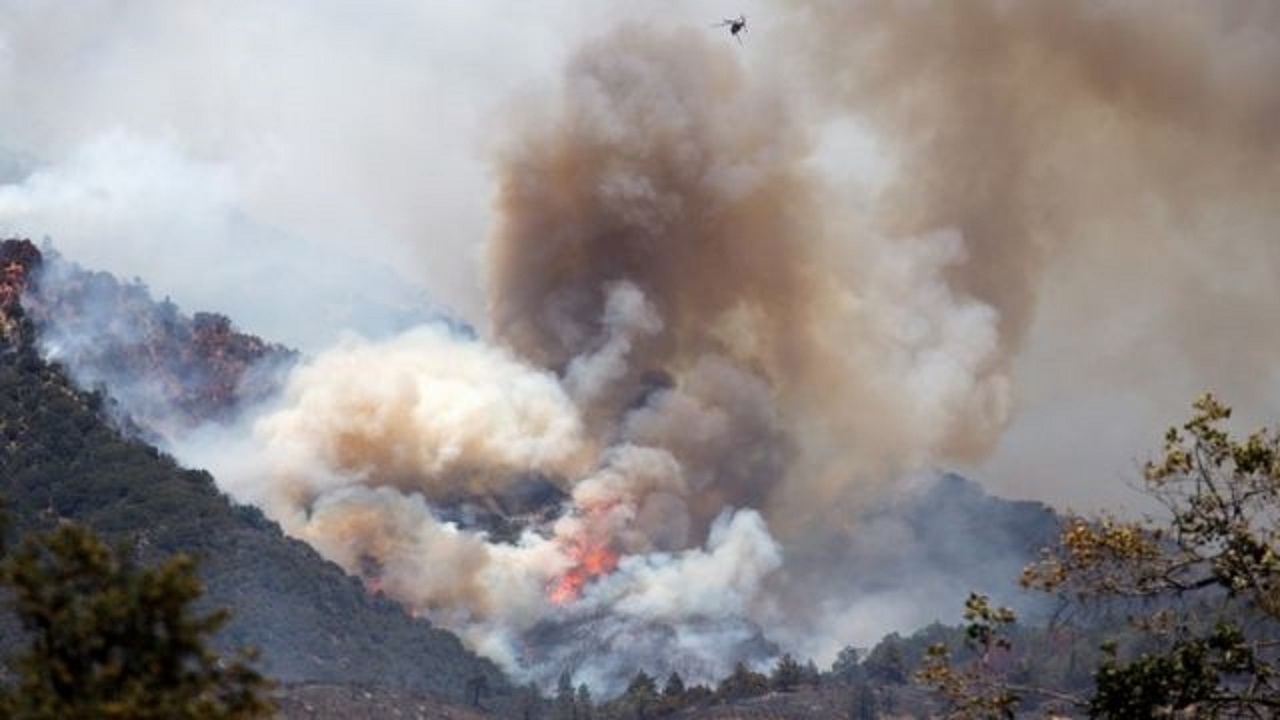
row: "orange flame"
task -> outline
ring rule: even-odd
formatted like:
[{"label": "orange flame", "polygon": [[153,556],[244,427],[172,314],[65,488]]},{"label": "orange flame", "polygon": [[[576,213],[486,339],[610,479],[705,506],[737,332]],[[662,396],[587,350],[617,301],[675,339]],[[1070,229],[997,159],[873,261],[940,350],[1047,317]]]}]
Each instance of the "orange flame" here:
[{"label": "orange flame", "polygon": [[547,597],[555,604],[563,605],[573,601],[580,597],[583,588],[590,579],[611,573],[618,565],[618,556],[605,544],[586,545],[576,541],[569,546],[569,554],[575,564],[550,584]]}]

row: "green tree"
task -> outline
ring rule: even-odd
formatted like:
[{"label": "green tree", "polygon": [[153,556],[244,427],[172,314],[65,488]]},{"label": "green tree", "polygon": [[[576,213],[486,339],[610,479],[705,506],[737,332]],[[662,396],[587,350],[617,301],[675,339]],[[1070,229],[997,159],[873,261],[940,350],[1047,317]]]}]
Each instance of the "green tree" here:
[{"label": "green tree", "polygon": [[623,696],[625,706],[633,713],[633,717],[642,720],[649,717],[650,711],[655,705],[658,699],[658,693],[656,683],[653,677],[641,670],[631,680]]},{"label": "green tree", "polygon": [[1144,467],[1144,491],[1165,506],[1163,519],[1123,522],[1107,517],[1096,520],[1077,518],[1067,524],[1057,544],[1024,573],[1024,585],[1063,594],[1079,602],[1138,599],[1155,608],[1133,622],[1156,649],[1127,659],[1112,646],[1095,674],[1095,689],[1087,705],[1092,716],[1110,718],[1170,712],[1193,713],[1200,717],[1275,715],[1280,709],[1280,658],[1277,654],[1280,626],[1280,434],[1262,429],[1239,441],[1223,428],[1232,411],[1209,394],[1195,401],[1192,419],[1166,433],[1163,457]]},{"label": "green tree", "polygon": [[534,720],[541,716],[544,701],[536,685],[532,683],[528,683],[517,690],[516,695],[516,705],[523,720]]},{"label": "green tree", "polygon": [[931,686],[948,700],[948,716],[960,718],[990,718],[1013,719],[1020,699],[1019,694],[1005,682],[998,670],[993,667],[995,657],[1012,649],[1005,629],[1015,621],[1014,613],[1007,608],[991,606],[987,597],[972,592],[966,602],[964,616],[968,623],[965,633],[965,647],[973,654],[970,662],[958,668],[953,662],[947,643],[936,643],[928,648],[924,662],[916,675],[917,679]]},{"label": "green tree", "polygon": [[16,683],[0,695],[5,717],[63,719],[107,718],[125,720],[264,717],[271,713],[266,681],[251,667],[252,653],[244,651],[236,657],[220,657],[208,647],[208,639],[228,620],[226,610],[199,614],[191,607],[203,593],[191,559],[181,554],[151,568],[138,566],[127,549],[113,551],[87,529],[69,522],[48,533],[30,536],[0,564],[0,580],[9,588],[18,619],[30,638],[30,646],[16,658]]},{"label": "green tree", "polygon": [[832,679],[839,683],[854,683],[862,679],[863,671],[861,666],[858,650],[852,646],[846,646],[841,649],[832,665],[830,672]]},{"label": "green tree", "polygon": [[[1065,604],[1082,608],[1123,608],[1131,626],[1104,645],[1089,691],[1079,698],[1047,688],[1020,688],[999,679],[965,690],[972,668],[952,664],[945,648],[932,649],[923,677],[959,703],[1000,694],[1043,695],[1069,701],[1098,718],[1172,717],[1276,717],[1280,710],[1280,434],[1262,429],[1241,440],[1233,438],[1224,427],[1232,411],[1208,394],[1195,402],[1192,419],[1166,433],[1162,458],[1145,465],[1142,490],[1165,507],[1161,515],[1133,522],[1112,517],[1073,517],[1064,523],[1058,541],[1022,573],[1023,586],[1059,595]],[[1008,644],[1002,628],[1013,616],[993,613],[981,598],[986,612],[971,616],[969,638],[980,644]]]},{"label": "green tree", "polygon": [[853,683],[850,687],[850,703],[849,716],[851,720],[875,720],[877,711],[877,705],[874,691],[863,679]]},{"label": "green tree", "polygon": [[681,703],[682,707],[691,707],[697,705],[708,705],[714,702],[716,694],[713,690],[703,683],[690,686],[686,686]]},{"label": "green tree", "polygon": [[750,670],[741,660],[736,664],[733,672],[727,677],[722,680],[717,688],[716,694],[719,698],[730,701],[765,694],[768,690],[768,678],[762,674]]},{"label": "green tree", "polygon": [[584,682],[578,686],[577,691],[576,702],[578,710],[578,716],[579,720],[591,720],[594,716],[594,705],[589,687]]},{"label": "green tree", "polygon": [[565,669],[558,679],[555,703],[555,717],[559,720],[577,720],[577,713],[575,691],[570,672]]},{"label": "green tree", "polygon": [[803,669],[790,653],[785,653],[778,661],[770,677],[770,687],[775,690],[783,692],[791,692],[801,683]]},{"label": "green tree", "polygon": [[896,633],[892,633],[880,641],[877,645],[868,655],[862,665],[867,677],[878,682],[889,684],[905,684],[908,679],[908,667],[903,648],[903,639]]},{"label": "green tree", "polygon": [[800,683],[816,687],[820,685],[822,681],[821,673],[813,660],[811,658],[801,667]]},{"label": "green tree", "polygon": [[684,680],[677,671],[672,671],[665,683],[662,695],[666,698],[678,701],[683,698],[686,690]]},{"label": "green tree", "polygon": [[473,707],[478,708],[482,708],[482,699],[488,695],[490,691],[488,680],[486,676],[481,674],[470,676],[466,683],[465,688],[469,703]]}]

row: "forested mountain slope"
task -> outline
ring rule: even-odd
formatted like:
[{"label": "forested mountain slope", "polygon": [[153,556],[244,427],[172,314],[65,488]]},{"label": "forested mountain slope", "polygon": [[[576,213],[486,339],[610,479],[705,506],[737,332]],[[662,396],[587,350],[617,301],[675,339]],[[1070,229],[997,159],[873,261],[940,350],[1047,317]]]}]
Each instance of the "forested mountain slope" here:
[{"label": "forested mountain slope", "polygon": [[[20,304],[24,264],[39,260],[28,242],[6,241],[0,248],[0,264],[5,280],[0,291],[0,489],[19,532],[70,520],[86,523],[112,539],[134,543],[145,560],[180,551],[197,556],[209,606],[226,606],[235,613],[218,640],[228,646],[251,644],[262,649],[262,669],[277,680],[376,684],[464,699],[468,685],[481,677],[494,692],[504,692],[508,684],[494,665],[466,651],[455,636],[409,616],[390,601],[368,594],[362,585],[302,543],[287,538],[255,509],[234,505],[217,489],[208,473],[185,469],[156,449],[122,434],[105,418],[103,397],[77,390],[58,366],[43,362],[33,345],[33,329]],[[10,649],[15,638],[11,629],[2,636]]]}]

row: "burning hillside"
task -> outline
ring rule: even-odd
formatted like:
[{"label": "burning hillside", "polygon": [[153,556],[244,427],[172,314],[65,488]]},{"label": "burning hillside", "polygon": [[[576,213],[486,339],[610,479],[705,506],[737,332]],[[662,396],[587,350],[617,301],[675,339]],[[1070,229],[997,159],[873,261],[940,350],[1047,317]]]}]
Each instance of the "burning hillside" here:
[{"label": "burning hillside", "polygon": [[[1040,332],[1052,336],[1056,369],[1084,335],[1194,366],[1227,366],[1226,382],[1252,384],[1273,366],[1276,333],[1231,330],[1243,316],[1251,328],[1269,327],[1274,305],[1241,299],[1274,296],[1273,234],[1277,180],[1276,13],[1263,3],[1181,4],[1152,13],[1148,4],[812,2],[777,11],[776,63],[748,72],[742,49],[698,28],[623,23],[572,51],[558,81],[504,105],[492,150],[496,194],[484,260],[488,326],[476,333],[443,316],[390,336],[351,335],[302,359],[233,330],[225,320],[149,304],[141,288],[50,261],[23,296],[47,354],[66,361],[86,384],[104,383],[139,420],[161,428],[182,460],[214,469],[221,485],[381,593],[449,628],[517,674],[546,683],[566,669],[605,689],[640,667],[706,681],[785,649],[825,661],[844,643],[932,620],[986,572],[1026,550],[980,542],[982,523],[938,514],[955,537],[940,538],[908,508],[919,493],[981,513],[967,493],[930,491],[939,467],[980,461],[996,448],[1017,407],[1014,367],[1033,334],[1041,296],[1058,298],[1059,312]],[[841,128],[867,134],[890,158],[870,189],[819,165]],[[51,171],[2,196],[13,207],[36,206],[66,179]],[[1149,368],[1116,370],[1105,352],[1088,371],[1057,372],[1042,384],[1119,373],[1127,387]],[[196,178],[224,204],[236,199],[220,171],[201,163]],[[414,217],[419,244],[435,246],[448,224]],[[391,194],[381,174],[357,172],[363,196]],[[267,218],[347,203],[283,202]],[[1134,280],[1148,266],[1169,272],[1145,278],[1153,297],[1138,300]],[[1209,278],[1204,262],[1223,257],[1235,272]],[[21,289],[27,275],[6,269],[7,287]],[[258,374],[288,364],[277,385]],[[1073,424],[1050,439],[1089,434]],[[1067,274],[1046,280],[1055,261]]]},{"label": "burning hillside", "polygon": [[[277,402],[254,421],[233,464],[220,449],[201,456],[207,434],[180,451],[211,464],[224,486],[384,594],[445,625],[512,670],[548,682],[568,666],[597,687],[613,688],[638,666],[708,681],[727,673],[736,661],[767,662],[782,641],[814,653],[806,641],[834,596],[850,586],[827,578],[831,564],[850,562],[838,548],[860,506],[887,480],[943,457],[966,457],[987,447],[1006,417],[1008,386],[991,308],[948,289],[944,272],[964,257],[962,239],[948,232],[908,239],[892,250],[867,245],[857,263],[824,224],[802,125],[772,87],[749,81],[730,57],[699,34],[626,27],[584,48],[570,63],[555,111],[513,131],[501,154],[500,225],[492,247],[491,339],[478,339],[435,323],[380,342],[352,338],[297,365]],[[488,506],[533,475],[550,484],[555,507],[527,515],[500,537],[462,508]],[[934,330],[902,336],[898,322]],[[858,337],[856,348],[831,343],[836,337]]]},{"label": "burning hillside", "polygon": [[42,258],[38,250],[28,241],[6,240],[0,243],[0,286],[0,337],[6,341],[13,341],[22,312],[22,302],[23,296],[30,282],[31,275],[39,270]]},{"label": "burning hillside", "polygon": [[81,387],[108,389],[130,421],[164,437],[179,435],[207,422],[225,422],[277,392],[277,376],[297,359],[295,352],[236,330],[227,317],[211,313],[182,314],[170,300],[156,302],[141,283],[124,283],[105,272],[90,272],[46,249],[44,254],[27,240],[5,240],[0,252],[6,275],[0,287],[0,306],[8,319],[19,297],[27,319],[35,325],[44,355],[70,368]]}]

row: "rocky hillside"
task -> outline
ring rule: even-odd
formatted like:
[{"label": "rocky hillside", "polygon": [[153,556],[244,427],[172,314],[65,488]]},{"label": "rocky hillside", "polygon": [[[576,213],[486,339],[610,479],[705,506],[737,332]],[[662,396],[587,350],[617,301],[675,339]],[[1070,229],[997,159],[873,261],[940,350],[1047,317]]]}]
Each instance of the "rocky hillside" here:
[{"label": "rocky hillside", "polygon": [[65,519],[86,523],[113,539],[132,541],[145,559],[180,551],[199,557],[209,605],[230,607],[235,614],[219,640],[229,646],[254,644],[262,650],[262,670],[285,682],[362,683],[465,700],[468,688],[480,678],[496,697],[508,692],[508,683],[496,667],[466,651],[455,636],[407,615],[392,602],[367,594],[361,584],[299,542],[290,540],[256,510],[231,504],[205,472],[186,469],[154,448],[124,435],[105,419],[102,395],[78,391],[59,366],[43,361],[34,344],[34,322],[24,313],[20,297],[40,258],[27,243],[5,242],[0,249],[4,280],[0,285],[0,489],[20,530],[45,527]]},{"label": "rocky hillside", "polygon": [[106,386],[138,425],[159,431],[178,431],[204,422],[230,419],[241,409],[274,392],[277,374],[296,360],[296,352],[237,330],[226,316],[202,312],[187,317],[170,300],[155,301],[141,282],[122,282],[109,273],[86,270],[46,248],[43,252],[26,240],[6,240],[0,243],[0,306],[20,303],[36,331],[36,342],[44,356],[63,363],[81,387]]}]

